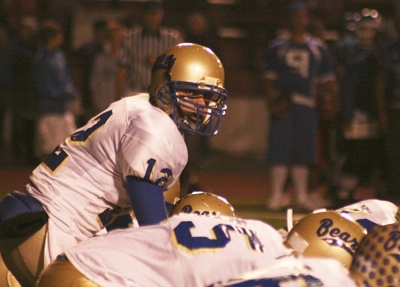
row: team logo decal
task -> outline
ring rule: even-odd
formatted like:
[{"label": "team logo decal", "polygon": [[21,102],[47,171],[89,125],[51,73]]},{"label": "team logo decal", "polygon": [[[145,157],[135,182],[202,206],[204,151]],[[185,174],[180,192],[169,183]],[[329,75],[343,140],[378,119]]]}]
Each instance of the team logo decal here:
[{"label": "team logo decal", "polygon": [[341,248],[347,252],[352,256],[354,256],[354,254],[359,245],[358,239],[352,237],[350,233],[342,231],[340,228],[334,226],[333,222],[330,218],[325,218],[320,221],[320,226],[316,232],[318,237],[320,237],[329,245],[335,247]]},{"label": "team logo decal", "polygon": [[167,56],[165,55],[160,55],[155,62],[155,63],[152,69],[152,73],[153,73],[158,70],[170,70],[173,66],[175,63],[176,59],[173,54]]}]

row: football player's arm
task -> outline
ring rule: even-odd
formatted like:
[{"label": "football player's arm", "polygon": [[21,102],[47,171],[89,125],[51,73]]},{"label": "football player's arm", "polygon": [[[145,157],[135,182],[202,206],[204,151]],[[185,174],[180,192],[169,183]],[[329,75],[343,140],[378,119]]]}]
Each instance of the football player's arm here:
[{"label": "football player's arm", "polygon": [[127,179],[128,194],[130,199],[135,216],[138,222],[139,226],[157,224],[167,218],[167,213],[163,193],[164,192],[163,188],[154,183],[147,181],[143,179],[131,176],[128,176]]}]

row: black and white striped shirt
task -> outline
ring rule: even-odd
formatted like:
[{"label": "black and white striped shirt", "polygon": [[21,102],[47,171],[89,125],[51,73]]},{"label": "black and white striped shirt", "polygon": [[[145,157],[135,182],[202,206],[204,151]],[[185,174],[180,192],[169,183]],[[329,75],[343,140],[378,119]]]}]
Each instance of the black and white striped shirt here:
[{"label": "black and white striped shirt", "polygon": [[132,92],[148,92],[148,88],[150,84],[152,66],[156,58],[164,51],[170,47],[183,42],[183,35],[177,30],[172,28],[162,27],[159,30],[158,34],[150,34],[145,32],[141,26],[135,26],[128,31],[121,48],[117,60],[117,64],[128,69],[127,89]]}]

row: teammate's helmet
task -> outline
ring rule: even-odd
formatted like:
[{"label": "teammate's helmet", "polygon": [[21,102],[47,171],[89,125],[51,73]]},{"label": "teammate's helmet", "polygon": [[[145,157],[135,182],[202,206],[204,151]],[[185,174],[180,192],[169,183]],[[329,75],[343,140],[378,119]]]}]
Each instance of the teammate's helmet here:
[{"label": "teammate's helmet", "polygon": [[307,215],[299,220],[289,232],[284,243],[287,247],[291,248],[298,254],[308,257],[328,257],[337,259],[348,269],[361,240],[366,235],[366,230],[359,224],[351,219],[346,218],[335,211],[322,211]]},{"label": "teammate's helmet", "polygon": [[169,189],[164,192],[164,200],[169,203],[171,204],[175,204],[175,202],[179,199],[180,195],[181,186],[180,184],[180,180],[177,180]]},{"label": "teammate's helmet", "polygon": [[236,212],[232,205],[224,198],[209,192],[196,191],[186,195],[176,202],[175,206],[172,210],[170,216],[175,215],[181,213],[191,213],[201,215],[210,215],[217,216],[221,215],[226,216],[236,217]]},{"label": "teammate's helmet", "polygon": [[[152,69],[151,83],[149,89],[150,96],[152,104],[158,106],[170,115],[179,128],[186,132],[208,136],[212,136],[217,133],[219,124],[222,116],[226,113],[226,107],[225,102],[227,98],[227,92],[224,86],[224,69],[220,60],[211,49],[197,44],[189,43],[183,43],[172,47],[159,56]],[[195,103],[187,97],[177,95],[177,91],[182,91],[195,94],[204,94],[205,106]],[[190,115],[183,113],[182,108],[191,110]]]},{"label": "teammate's helmet", "polygon": [[400,223],[396,223],[382,226],[377,226],[370,231],[363,239],[356,253],[350,269],[350,272],[354,280],[361,286],[365,286],[376,287],[380,286],[391,287],[400,286]]}]

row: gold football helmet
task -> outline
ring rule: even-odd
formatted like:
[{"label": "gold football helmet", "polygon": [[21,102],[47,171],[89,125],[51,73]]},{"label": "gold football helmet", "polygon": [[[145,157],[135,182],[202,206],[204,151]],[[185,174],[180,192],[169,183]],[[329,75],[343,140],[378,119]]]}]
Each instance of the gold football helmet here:
[{"label": "gold football helmet", "polygon": [[299,220],[288,233],[284,243],[288,247],[294,250],[294,253],[308,257],[327,257],[334,258],[340,261],[346,268],[350,267],[352,260],[361,240],[366,234],[366,230],[359,224],[350,218],[346,218],[335,211],[321,211],[307,215]]},{"label": "gold football helmet", "polygon": [[[150,97],[152,104],[159,107],[169,114],[180,129],[193,134],[198,134],[206,136],[212,136],[217,133],[219,124],[222,116],[226,114],[226,107],[225,102],[227,98],[227,92],[224,86],[224,79],[225,75],[223,66],[220,60],[211,49],[197,44],[189,43],[182,43],[168,49],[156,60],[152,69],[151,83],[149,89]],[[205,105],[193,102],[189,97],[176,95],[178,91],[188,93],[194,95],[204,95]],[[182,112],[183,107],[191,112]]]},{"label": "gold football helmet", "polygon": [[400,223],[397,222],[392,224],[374,227],[363,239],[356,253],[350,269],[351,277],[361,286],[365,286],[376,287],[380,286],[391,287],[400,286]]},{"label": "gold football helmet", "polygon": [[176,203],[170,214],[172,216],[181,213],[192,213],[200,215],[208,215],[217,216],[221,215],[226,216],[236,217],[236,212],[232,205],[224,198],[209,192],[195,191],[191,193],[186,195],[176,202]]}]

